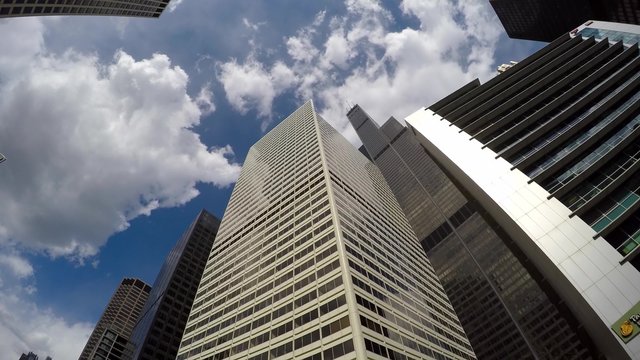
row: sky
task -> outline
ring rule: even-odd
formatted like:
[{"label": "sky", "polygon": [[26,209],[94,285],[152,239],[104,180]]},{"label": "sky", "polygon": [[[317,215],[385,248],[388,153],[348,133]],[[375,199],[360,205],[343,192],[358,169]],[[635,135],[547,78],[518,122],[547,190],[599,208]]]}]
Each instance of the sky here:
[{"label": "sky", "polygon": [[29,351],[58,360],[76,359],[113,292],[124,277],[136,277],[152,284],[166,255],[203,207],[221,218],[249,147],[306,100],[312,98],[318,112],[356,146],[360,144],[345,115],[349,106],[358,103],[380,124],[392,115],[401,119],[478,77],[483,83],[496,75],[496,66],[527,57],[545,44],[509,39],[486,0],[329,0],[325,1],[261,0],[173,0],[159,19],[103,17],[0,18],[0,150],[8,159],[0,165],[0,360],[12,360]]}]

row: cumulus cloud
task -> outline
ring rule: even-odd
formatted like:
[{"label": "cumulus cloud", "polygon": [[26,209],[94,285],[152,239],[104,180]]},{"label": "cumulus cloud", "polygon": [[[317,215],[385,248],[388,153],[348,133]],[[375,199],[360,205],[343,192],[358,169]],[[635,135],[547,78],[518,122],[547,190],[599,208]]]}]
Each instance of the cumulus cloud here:
[{"label": "cumulus cloud", "polygon": [[[501,30],[495,15],[485,0],[443,1],[403,0],[399,5],[398,14],[418,26],[397,28],[397,19],[379,1],[363,0],[344,0],[345,12],[326,21],[327,13],[321,11],[311,23],[283,40],[287,52],[281,62],[294,80],[279,92],[252,90],[251,101],[241,102],[243,112],[255,106],[262,117],[271,114],[271,107],[276,97],[292,89],[300,102],[312,97],[323,116],[353,141],[358,142],[345,117],[347,103],[359,103],[381,123],[391,115],[404,117],[422,106],[431,104],[457,88],[477,77],[486,80],[494,75],[494,55]],[[244,87],[259,85],[260,89],[270,89],[274,81],[266,71],[257,76],[257,84],[245,78]],[[260,63],[252,54],[247,62],[251,69],[266,69],[270,67],[267,59]],[[238,61],[233,60],[221,65],[232,68]],[[237,101],[237,89],[226,96]]]},{"label": "cumulus cloud", "polygon": [[108,61],[99,61],[96,55],[68,51],[60,56],[49,53],[43,40],[46,29],[40,18],[23,18],[0,22],[0,151],[9,158],[0,168],[0,290],[0,358],[17,359],[23,351],[34,351],[43,358],[48,355],[56,359],[76,359],[92,329],[92,324],[69,322],[45,307],[38,306],[31,297],[37,291],[33,267],[24,253],[63,256],[80,263],[88,260],[95,266],[99,261],[94,256],[112,233],[128,228],[130,220],[159,208],[180,206],[199,194],[195,184],[204,183],[223,188],[233,183],[239,174],[240,166],[233,161],[233,149],[228,145],[206,146],[192,129],[200,123],[201,116],[216,111],[211,88],[206,83],[194,97],[187,94],[188,75],[165,55],[157,54],[144,59],[136,59],[120,50]]},{"label": "cumulus cloud", "polygon": [[324,48],[325,46],[324,58],[328,62],[341,68],[346,68],[348,64],[347,61],[353,56],[348,40],[344,36],[343,29],[338,29],[331,34],[325,43]]},{"label": "cumulus cloud", "polygon": [[197,105],[200,110],[202,115],[206,115],[210,114],[214,112],[216,108],[213,99],[213,93],[211,89],[211,85],[212,84],[208,83],[202,87],[195,99]]},{"label": "cumulus cloud", "polygon": [[32,297],[37,291],[34,276],[34,268],[17,248],[17,243],[0,245],[0,359],[18,359],[23,352],[32,351],[42,358],[49,356],[55,359],[74,359],[78,357],[92,330],[94,325],[82,322],[71,323],[58,316],[48,309],[39,307],[33,302]]},{"label": "cumulus cloud", "polygon": [[93,328],[92,324],[84,323],[69,323],[49,310],[41,309],[33,303],[24,299],[29,295],[25,293],[16,293],[16,289],[0,288],[3,292],[0,292],[0,347],[3,359],[18,359],[23,352],[32,351],[41,357],[50,356],[55,359],[74,359],[78,357]]},{"label": "cumulus cloud", "polygon": [[218,72],[217,77],[224,87],[226,98],[235,110],[243,114],[250,109],[256,109],[259,117],[264,117],[263,128],[271,118],[271,111],[274,98],[297,82],[296,74],[281,62],[276,62],[269,70],[251,56],[243,63],[239,63],[234,59],[228,62],[218,64]]},{"label": "cumulus cloud", "polygon": [[[189,76],[165,55],[156,54],[147,59],[138,60],[122,51],[117,52],[111,62],[102,65],[94,56],[69,52],[61,56],[48,55],[44,48],[27,47],[0,54],[0,64],[8,62],[6,56],[21,56],[26,59],[19,69],[0,68],[0,115],[0,144],[7,159],[0,172],[0,242],[15,241],[25,248],[45,252],[52,256],[66,256],[81,261],[95,254],[112,233],[126,229],[134,217],[150,214],[154,209],[182,205],[199,194],[195,185],[200,182],[222,187],[230,185],[238,176],[240,167],[229,159],[234,154],[229,146],[208,149],[191,129],[199,123],[201,115],[214,110],[211,91],[205,86],[194,100],[185,92]],[[10,27],[9,33],[20,29]]]},{"label": "cumulus cloud", "polygon": [[34,271],[32,265],[25,259],[19,255],[15,254],[0,254],[0,267],[3,267],[7,269],[15,276],[19,278],[23,278],[27,277],[32,276]]}]

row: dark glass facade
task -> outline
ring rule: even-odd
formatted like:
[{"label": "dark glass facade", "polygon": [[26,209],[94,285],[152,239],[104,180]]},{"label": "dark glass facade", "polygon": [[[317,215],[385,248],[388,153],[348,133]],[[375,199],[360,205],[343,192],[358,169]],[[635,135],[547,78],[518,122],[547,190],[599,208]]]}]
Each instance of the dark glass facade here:
[{"label": "dark glass facade", "polygon": [[196,292],[199,283],[219,226],[220,221],[213,215],[203,209],[169,254],[156,279],[139,321],[135,328],[131,339],[135,347],[134,359],[155,360],[171,360],[175,359]]},{"label": "dark glass facade", "polygon": [[513,242],[485,212],[464,194],[430,157],[407,129],[392,117],[381,128],[357,105],[348,114],[349,119],[394,193],[422,244],[456,311],[479,359],[532,358],[597,358],[599,355],[570,312],[565,309],[539,273],[530,267]]},{"label": "dark glass facade", "polygon": [[92,15],[115,16],[152,17],[158,18],[171,0],[85,0],[83,1],[75,0],[3,0],[0,3],[0,18],[5,17],[56,15]]},{"label": "dark glass facade", "polygon": [[574,36],[566,34],[506,72],[482,85],[477,84],[458,92],[456,96],[433,105],[429,109],[450,121],[527,175],[570,209],[573,216],[579,216],[624,257],[622,262],[629,262],[638,269],[640,264],[640,209],[640,58],[638,44],[640,27],[597,22],[582,29]]},{"label": "dark glass facade", "polygon": [[503,25],[510,38],[550,42],[588,20],[598,20],[634,24],[640,24],[640,3],[636,0],[489,0],[491,4]]},{"label": "dark glass facade", "polygon": [[115,292],[87,342],[79,358],[81,360],[91,360],[114,359],[112,360],[128,359],[131,354],[130,349],[127,344],[133,329],[138,320],[142,310],[151,290],[151,287],[139,279],[125,278]]}]

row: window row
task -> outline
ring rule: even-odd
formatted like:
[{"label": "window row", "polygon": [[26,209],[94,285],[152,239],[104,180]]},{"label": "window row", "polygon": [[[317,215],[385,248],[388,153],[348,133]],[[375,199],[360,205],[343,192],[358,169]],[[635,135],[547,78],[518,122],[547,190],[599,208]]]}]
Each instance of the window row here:
[{"label": "window row", "polygon": [[[341,283],[341,278],[339,277],[334,280],[309,292],[302,296],[296,296],[295,300],[292,298],[294,294],[294,283],[271,296],[268,297],[246,310],[238,313],[217,324],[215,324],[208,329],[188,338],[187,336],[198,329],[206,326],[210,326],[213,322],[227,313],[232,311],[236,311],[239,307],[235,303],[228,307],[188,327],[185,331],[185,337],[184,346],[224,329],[277,302],[283,299],[291,299],[296,309],[339,286]],[[317,271],[317,275],[313,273],[314,280],[319,279],[328,274],[339,267],[339,260],[337,259]],[[255,321],[258,326],[261,320]],[[301,281],[307,281],[308,277],[306,277]]]}]

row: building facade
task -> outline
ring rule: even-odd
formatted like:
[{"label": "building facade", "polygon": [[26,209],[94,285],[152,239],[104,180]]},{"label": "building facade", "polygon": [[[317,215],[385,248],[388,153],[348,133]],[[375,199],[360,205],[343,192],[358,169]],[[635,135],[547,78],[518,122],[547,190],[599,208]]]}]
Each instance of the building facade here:
[{"label": "building facade", "polygon": [[151,290],[151,287],[139,279],[124,278],[114,294],[88,340],[79,358],[80,360],[127,359],[131,354],[131,348],[128,340],[145,304]]},{"label": "building facade", "polygon": [[347,115],[369,154],[382,173],[411,224],[458,315],[477,356],[482,359],[529,358],[598,358],[600,354],[575,317],[560,303],[559,298],[550,288],[542,275],[536,269],[527,266],[527,259],[491,216],[460,190],[427,154],[410,131],[393,117],[381,127],[357,104]]},{"label": "building facade", "polygon": [[3,0],[0,4],[0,18],[5,17],[32,16],[55,15],[92,15],[115,16],[150,17],[158,18],[171,0],[103,0],[99,1],[93,0],[89,1],[67,0]]},{"label": "building facade", "polygon": [[379,170],[318,115],[310,100],[268,133],[250,149],[241,174],[233,192],[200,284],[178,355],[178,359],[267,359],[276,357],[307,359],[404,358],[471,359],[475,357],[462,328],[437,278],[408,223]]},{"label": "building facade", "polygon": [[157,360],[174,360],[176,356],[194,298],[206,263],[219,227],[220,221],[206,210],[202,210],[195,220],[189,227],[167,257],[154,283],[139,320],[133,331],[131,342],[135,345],[134,359]]},{"label": "building facade", "polygon": [[589,20],[596,20],[634,24],[640,24],[640,3],[636,0],[505,0],[490,0],[490,2],[510,38],[550,42],[575,28],[577,24],[581,24]]},{"label": "building facade", "polygon": [[[20,360],[37,360],[39,359],[38,355],[37,355],[32,352],[27,353],[29,354],[25,354],[23,353],[19,359]],[[52,358],[48,356],[44,359],[47,360],[52,360]]]},{"label": "building facade", "polygon": [[638,46],[640,26],[595,21],[581,26],[576,31],[561,37],[504,73],[481,85],[476,80],[439,102],[408,117],[407,124],[426,151],[499,224],[546,279],[608,358],[640,358],[640,342],[637,316],[640,299],[639,247],[640,241],[640,196],[638,182],[640,178],[640,56]]}]

